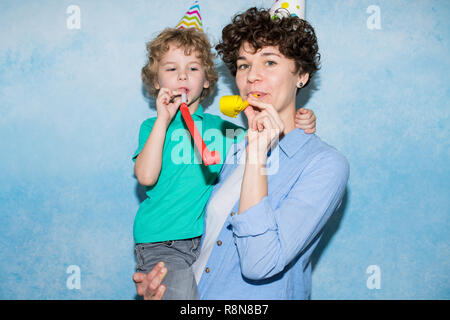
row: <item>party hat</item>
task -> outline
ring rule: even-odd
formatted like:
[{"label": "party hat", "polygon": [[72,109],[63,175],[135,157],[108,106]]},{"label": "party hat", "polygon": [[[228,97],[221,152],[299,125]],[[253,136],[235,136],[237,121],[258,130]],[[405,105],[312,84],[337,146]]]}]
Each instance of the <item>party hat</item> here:
[{"label": "party hat", "polygon": [[182,19],[175,28],[179,29],[190,28],[195,28],[199,30],[199,31],[203,31],[202,26],[202,19],[200,14],[200,10],[199,1],[195,0],[193,4],[186,13]]},{"label": "party hat", "polygon": [[305,0],[276,0],[276,1],[269,10],[273,20],[274,19],[280,19],[284,17],[295,16],[305,20]]}]

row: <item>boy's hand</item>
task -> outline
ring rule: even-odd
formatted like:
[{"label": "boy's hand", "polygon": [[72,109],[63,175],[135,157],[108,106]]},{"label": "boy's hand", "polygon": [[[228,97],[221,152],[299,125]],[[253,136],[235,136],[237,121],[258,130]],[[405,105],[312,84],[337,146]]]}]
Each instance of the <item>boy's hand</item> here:
[{"label": "boy's hand", "polygon": [[305,132],[310,134],[315,133],[316,129],[316,117],[313,111],[305,108],[301,108],[296,112],[295,117],[295,123],[296,127],[304,130]]},{"label": "boy's hand", "polygon": [[167,88],[161,88],[156,99],[157,114],[157,118],[158,118],[164,121],[168,124],[172,121],[180,105],[181,101],[181,93],[177,90],[171,90]]}]

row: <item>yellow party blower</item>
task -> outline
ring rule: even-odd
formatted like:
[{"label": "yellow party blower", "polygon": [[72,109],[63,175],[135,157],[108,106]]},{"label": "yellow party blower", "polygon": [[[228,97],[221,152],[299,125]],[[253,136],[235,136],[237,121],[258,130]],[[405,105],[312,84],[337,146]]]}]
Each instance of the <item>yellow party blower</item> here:
[{"label": "yellow party blower", "polygon": [[[231,95],[229,96],[224,96],[220,99],[219,103],[220,111],[225,115],[231,117],[236,118],[238,114],[246,108],[249,104],[246,99],[244,102],[241,97],[238,95]],[[254,94],[255,97],[258,97],[258,95]]]}]

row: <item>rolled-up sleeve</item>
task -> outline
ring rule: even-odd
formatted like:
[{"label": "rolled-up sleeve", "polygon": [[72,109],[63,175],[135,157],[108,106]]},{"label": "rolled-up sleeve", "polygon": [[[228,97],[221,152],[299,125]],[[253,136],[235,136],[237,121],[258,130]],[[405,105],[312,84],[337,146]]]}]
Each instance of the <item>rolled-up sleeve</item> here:
[{"label": "rolled-up sleeve", "polygon": [[230,221],[239,255],[242,274],[249,279],[261,279],[268,278],[280,272],[312,242],[341,202],[349,176],[349,165],[345,157],[338,153],[329,152],[324,155],[316,156],[304,169],[299,177],[294,181],[287,195],[273,208],[268,196],[264,197],[255,205],[240,214],[234,215]]},{"label": "rolled-up sleeve", "polygon": [[[278,228],[276,219],[272,212],[269,201],[267,195],[257,204],[250,208],[246,211],[236,216],[232,219],[233,231],[234,235],[238,237],[243,237],[258,236],[265,233],[269,231],[277,231]],[[251,213],[256,212],[256,215]]]}]

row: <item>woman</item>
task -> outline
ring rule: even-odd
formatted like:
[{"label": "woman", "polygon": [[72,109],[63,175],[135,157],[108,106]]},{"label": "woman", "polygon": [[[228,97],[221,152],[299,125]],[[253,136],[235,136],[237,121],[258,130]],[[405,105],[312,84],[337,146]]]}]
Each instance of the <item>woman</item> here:
[{"label": "woman", "polygon": [[[306,85],[317,69],[320,58],[314,29],[307,22],[296,17],[272,18],[267,10],[252,8],[234,17],[233,21],[223,29],[222,40],[216,48],[233,75],[242,98],[246,98],[251,105],[244,110],[248,120],[247,138],[230,151],[207,205],[206,230],[199,259],[194,265],[201,299],[309,299],[311,287],[311,268],[310,257],[320,238],[324,225],[341,202],[349,174],[348,162],[339,152],[313,135],[308,135],[296,128],[294,123],[297,91]],[[150,299],[160,299],[165,288],[159,284],[166,271],[161,263],[148,275],[134,274],[138,294]]]}]

